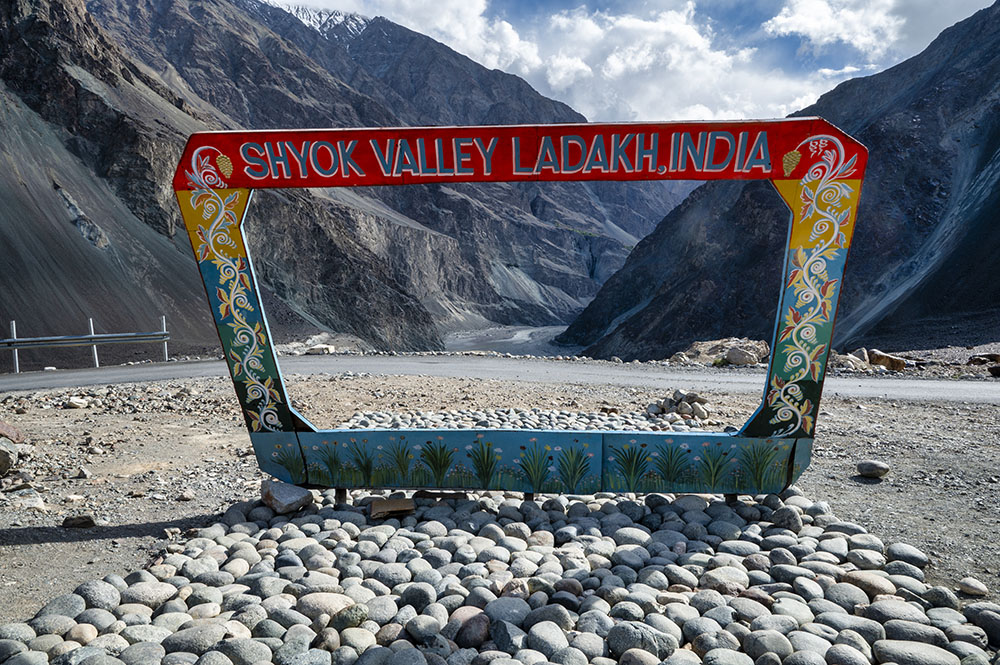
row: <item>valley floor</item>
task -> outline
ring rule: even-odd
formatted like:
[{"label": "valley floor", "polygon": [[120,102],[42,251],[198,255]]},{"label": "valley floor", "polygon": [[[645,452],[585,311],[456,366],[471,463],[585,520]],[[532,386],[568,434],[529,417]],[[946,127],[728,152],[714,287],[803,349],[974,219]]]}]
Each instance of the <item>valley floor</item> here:
[{"label": "valley floor", "polygon": [[[257,497],[261,478],[229,382],[219,376],[99,387],[8,392],[0,401],[0,418],[21,429],[33,450],[16,471],[27,474],[5,478],[0,505],[0,622],[24,620],[55,595],[69,592],[81,582],[113,573],[124,574],[149,564],[188,529],[210,524],[234,502]],[[996,547],[1000,483],[995,461],[1000,453],[1000,405],[837,396],[832,389],[824,403],[812,464],[798,484],[809,498],[828,501],[837,516],[863,525],[886,541],[907,541],[931,555],[928,580],[952,587],[969,574],[987,583],[995,601],[1000,587],[1000,548]],[[635,413],[672,392],[650,387],[422,376],[373,376],[349,372],[329,375],[293,375],[287,383],[306,416],[323,426],[340,424],[357,411],[399,411],[536,407],[593,412],[606,408]],[[756,393],[707,391],[715,420],[738,426],[758,403]],[[865,459],[879,459],[892,467],[882,482],[856,477],[856,463]],[[98,525],[87,529],[62,528],[65,516],[91,514]],[[62,409],[70,397],[80,395],[92,400],[89,409]],[[884,379],[887,394],[892,394],[892,379]]]}]

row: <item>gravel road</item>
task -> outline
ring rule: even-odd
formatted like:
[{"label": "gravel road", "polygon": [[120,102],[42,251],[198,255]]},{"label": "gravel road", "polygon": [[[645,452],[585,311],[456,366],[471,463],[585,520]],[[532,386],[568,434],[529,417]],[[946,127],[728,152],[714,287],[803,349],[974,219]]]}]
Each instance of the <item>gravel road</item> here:
[{"label": "gravel road", "polygon": [[[614,363],[602,361],[562,361],[543,358],[517,358],[448,354],[390,356],[374,355],[283,356],[280,360],[284,373],[320,373],[363,372],[380,375],[413,375],[552,383],[572,383],[596,386],[609,385],[664,390],[681,385],[696,391],[717,390],[735,394],[759,394],[763,392],[764,370],[760,368],[725,368],[712,370],[701,366],[665,366],[654,363]],[[0,376],[0,392],[106,385],[122,383],[227,376],[226,365],[220,361],[189,361],[28,373]],[[823,394],[863,398],[893,398],[914,401],[1000,404],[1000,382],[991,380],[966,380],[832,375],[826,381]]]}]

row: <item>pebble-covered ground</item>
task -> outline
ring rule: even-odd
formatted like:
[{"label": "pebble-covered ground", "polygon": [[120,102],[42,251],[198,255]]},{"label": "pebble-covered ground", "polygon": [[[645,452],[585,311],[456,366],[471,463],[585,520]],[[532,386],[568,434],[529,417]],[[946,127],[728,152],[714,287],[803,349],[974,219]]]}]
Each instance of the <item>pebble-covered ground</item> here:
[{"label": "pebble-covered ground", "polygon": [[[217,380],[182,383],[17,395],[0,400],[0,417],[26,430],[34,455],[26,452],[18,484],[5,481],[0,502],[0,585],[41,584],[57,570],[66,578],[47,582],[63,592],[27,602],[0,605],[0,663],[152,664],[328,663],[370,665],[502,665],[813,664],[967,665],[999,662],[1000,606],[995,603],[995,546],[977,541],[995,531],[997,477],[984,475],[997,451],[996,408],[827,399],[814,461],[799,490],[727,504],[718,497],[655,495],[537,496],[535,503],[499,493],[416,500],[416,512],[397,520],[371,520],[366,506],[373,496],[359,491],[337,506],[333,492],[300,494],[302,509],[250,499],[233,504],[232,498],[257,493],[258,479],[227,384]],[[386,377],[291,377],[290,386],[309,416],[321,424],[367,419],[435,418],[461,404],[451,417],[508,423],[539,418],[631,419],[661,428],[679,401],[639,390]],[[136,522],[144,516],[162,533],[142,533],[151,555],[94,555],[92,538],[132,545],[134,534],[116,530],[120,521]],[[708,394],[709,420],[717,427],[742,421],[754,399]],[[871,456],[888,462],[892,472],[873,486],[850,478],[857,461]],[[934,449],[976,438],[963,461],[951,467]],[[85,511],[97,518],[92,529],[63,529],[61,522]],[[86,564],[67,572],[59,561],[74,549],[88,551]],[[29,534],[38,530],[53,542],[34,544]],[[909,529],[920,547],[902,544]],[[971,572],[987,582],[957,581]],[[108,576],[108,568],[143,559]],[[53,556],[49,572],[39,552]],[[21,566],[11,579],[3,567]],[[74,396],[87,403],[65,408]],[[532,411],[532,403],[559,407]]]},{"label": "pebble-covered ground", "polygon": [[839,520],[826,502],[809,500],[796,490],[728,505],[717,497],[648,495],[640,500],[606,494],[552,497],[538,502],[491,493],[451,499],[416,499],[416,512],[401,519],[369,520],[364,507],[372,497],[357,492],[349,504],[336,504],[333,489],[317,495],[286,485],[273,492],[279,499],[235,504],[216,523],[175,544],[148,569],[84,582],[72,592],[52,599],[27,621],[0,625],[0,664],[147,665],[250,665],[258,663],[336,665],[588,665],[866,665],[968,665],[998,662],[989,646],[1000,644],[1000,605],[983,601],[962,606],[954,591],[923,582],[928,555],[905,543],[888,544],[858,524]]}]

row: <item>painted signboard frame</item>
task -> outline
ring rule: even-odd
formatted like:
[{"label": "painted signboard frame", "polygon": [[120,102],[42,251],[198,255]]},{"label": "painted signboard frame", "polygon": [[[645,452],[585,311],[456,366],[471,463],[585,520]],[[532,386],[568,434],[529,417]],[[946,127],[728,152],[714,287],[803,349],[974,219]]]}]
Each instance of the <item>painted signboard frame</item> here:
[{"label": "painted signboard frame", "polygon": [[[286,482],[337,487],[421,487],[497,489],[530,492],[590,493],[595,491],[759,493],[780,491],[794,481],[809,463],[837,307],[867,160],[865,147],[820,117],[756,121],[203,132],[191,135],[176,171],[173,184],[260,469]],[[762,403],[741,429],[734,433],[511,430],[319,430],[293,408],[279,368],[243,229],[254,189],[491,182],[697,179],[769,180],[791,210],[783,278]]]}]

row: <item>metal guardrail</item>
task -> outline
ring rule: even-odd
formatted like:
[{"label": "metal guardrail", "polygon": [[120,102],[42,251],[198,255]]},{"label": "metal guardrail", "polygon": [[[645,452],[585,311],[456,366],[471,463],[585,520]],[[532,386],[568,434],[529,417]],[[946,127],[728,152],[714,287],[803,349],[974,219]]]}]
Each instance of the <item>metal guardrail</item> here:
[{"label": "metal guardrail", "polygon": [[169,338],[165,316],[161,316],[161,330],[152,332],[118,333],[107,333],[95,334],[93,320],[88,318],[89,335],[17,338],[16,321],[10,321],[10,338],[0,340],[0,350],[10,349],[13,355],[14,373],[20,373],[18,350],[25,349],[91,346],[94,367],[100,367],[97,346],[105,344],[163,342],[163,361],[169,360],[167,342]]}]

